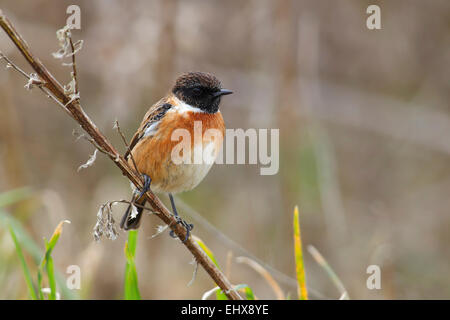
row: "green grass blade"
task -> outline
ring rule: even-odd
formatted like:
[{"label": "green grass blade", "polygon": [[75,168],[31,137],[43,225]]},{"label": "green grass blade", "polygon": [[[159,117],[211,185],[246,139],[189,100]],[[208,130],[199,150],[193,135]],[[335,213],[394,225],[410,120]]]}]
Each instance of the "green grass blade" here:
[{"label": "green grass blade", "polygon": [[44,298],[42,290],[42,284],[43,278],[41,268],[38,268],[37,273],[38,281],[37,285],[38,293],[39,300],[43,300]]},{"label": "green grass blade", "polygon": [[62,232],[62,228],[64,223],[70,223],[70,221],[65,220],[60,222],[53,232],[52,236],[48,242],[44,238],[46,250],[39,267],[38,274],[38,279],[39,295],[42,299],[42,275],[45,267],[49,283],[50,291],[49,300],[56,300],[56,284],[54,271],[53,260],[51,254],[59,239]]},{"label": "green grass blade", "polygon": [[0,194],[0,208],[13,204],[26,198],[30,196],[31,194],[31,189],[27,187],[23,187],[23,188],[14,189]]},{"label": "green grass blade", "polygon": [[201,239],[195,236],[194,235],[194,239],[201,248],[208,256],[219,269],[220,269],[217,261],[213,253],[206,245]]},{"label": "green grass blade", "polygon": [[128,232],[128,239],[125,245],[125,255],[127,260],[125,269],[124,290],[124,298],[127,300],[140,300],[141,298],[138,286],[137,270],[135,264],[135,253],[137,245],[138,230],[133,230]]},{"label": "green grass blade", "polygon": [[21,222],[7,213],[0,210],[0,226],[10,226],[12,227],[19,242],[22,248],[30,254],[36,264],[39,264],[42,255],[42,251],[36,243],[32,238],[22,226]]},{"label": "green grass blade", "polygon": [[277,300],[284,300],[285,296],[283,291],[278,283],[268,271],[261,265],[257,262],[247,257],[242,256],[236,258],[236,262],[239,263],[243,263],[249,266],[250,267],[264,278],[265,280],[270,286],[274,292],[276,296]]},{"label": "green grass blade", "polygon": [[319,265],[323,268],[330,278],[340,293],[343,298],[347,300],[350,299],[347,291],[345,287],[340,279],[331,267],[326,260],[314,246],[310,245],[308,248],[309,253],[310,253]]},{"label": "green grass blade", "polygon": [[303,259],[303,255],[300,226],[299,215],[299,211],[297,205],[294,210],[293,222],[294,230],[294,247],[295,253],[296,271],[297,279],[298,287],[297,285],[298,297],[301,300],[308,300],[308,295],[306,285],[304,265]]},{"label": "green grass blade", "polygon": [[245,289],[246,299],[249,300],[255,300],[255,296],[254,296],[253,292],[250,287],[246,287]]},{"label": "green grass blade", "polygon": [[134,258],[137,245],[138,233],[138,231],[137,230],[133,230],[129,232],[128,239],[128,248],[130,253],[131,253],[133,258]]},{"label": "green grass blade", "polygon": [[221,290],[217,290],[216,293],[216,299],[219,300],[228,300],[228,298],[225,293]]},{"label": "green grass blade", "polygon": [[255,297],[251,288],[246,284],[239,284],[234,287],[235,290],[243,290],[246,296],[246,299],[249,300],[255,300]]},{"label": "green grass blade", "polygon": [[[213,253],[199,237],[193,236],[193,238],[201,248],[212,261],[216,266],[216,267],[220,269],[220,268],[216,259]],[[219,300],[228,300],[228,299],[225,293],[222,292],[222,290],[217,290],[216,293],[216,299]]]},{"label": "green grass blade", "polygon": [[134,263],[127,263],[126,269],[125,282],[125,291],[124,296],[125,300],[140,300],[141,298],[138,286],[137,271]]},{"label": "green grass blade", "polygon": [[[46,260],[45,264],[46,268],[50,290],[49,300],[56,300],[56,284],[54,272],[54,267],[53,260],[50,253],[53,248],[50,248],[50,243],[46,242],[46,247],[48,254],[46,254]],[[53,245],[53,247],[56,243],[56,241]]]},{"label": "green grass blade", "polygon": [[[0,226],[11,226],[14,230],[18,241],[23,249],[30,254],[34,261],[37,266],[41,263],[41,257],[43,256],[44,252],[23,227],[20,221],[7,213],[1,210],[0,211]],[[75,290],[70,290],[66,285],[66,279],[59,273],[55,271],[55,279],[61,291],[62,295],[65,299],[74,300],[79,299],[79,297]],[[39,297],[43,299],[40,285],[42,282],[42,275],[38,269],[38,291]]]},{"label": "green grass blade", "polygon": [[36,293],[31,276],[31,274],[25,260],[20,244],[18,241],[14,231],[12,227],[10,225],[9,229],[10,233],[15,245],[17,254],[19,258],[23,272],[30,296],[33,300],[37,300],[37,296]]},{"label": "green grass blade", "polygon": [[46,246],[46,256],[50,256],[52,251],[56,245],[59,239],[62,232],[62,228],[64,223],[69,223],[70,225],[70,221],[66,220],[62,221],[61,221],[55,229],[53,234],[50,240]]}]

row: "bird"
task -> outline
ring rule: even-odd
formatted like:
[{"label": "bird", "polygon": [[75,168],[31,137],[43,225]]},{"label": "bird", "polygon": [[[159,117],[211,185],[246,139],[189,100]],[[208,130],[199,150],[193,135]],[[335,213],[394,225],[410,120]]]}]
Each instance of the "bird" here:
[{"label": "bird", "polygon": [[[222,96],[232,94],[231,90],[223,89],[221,83],[213,74],[204,72],[188,72],[180,75],[176,80],[170,92],[156,103],[149,108],[136,132],[128,145],[125,158],[130,166],[135,168],[143,178],[145,184],[141,190],[135,190],[129,205],[122,218],[120,227],[125,230],[135,229],[139,228],[146,200],[143,194],[150,189],[156,193],[168,193],[174,215],[178,222],[186,228],[186,237],[183,242],[187,240],[193,227],[180,218],[172,194],[192,190],[201,182],[210,169],[221,148],[225,131],[225,123],[219,108]],[[175,161],[173,151],[180,142],[173,137],[177,129],[183,130],[192,137],[185,143],[190,148],[187,153],[184,149],[178,154],[186,161]],[[213,161],[194,161],[195,149],[199,147],[208,152]],[[205,135],[206,130],[215,130],[221,134],[215,135]],[[194,137],[196,132],[201,134],[201,140]],[[199,123],[201,127],[201,131],[195,129]],[[171,236],[175,237],[172,230]]]}]

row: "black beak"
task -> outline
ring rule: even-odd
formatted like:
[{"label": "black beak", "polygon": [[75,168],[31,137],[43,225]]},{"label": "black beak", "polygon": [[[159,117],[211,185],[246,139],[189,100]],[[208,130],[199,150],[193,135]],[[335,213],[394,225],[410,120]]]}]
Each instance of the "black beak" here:
[{"label": "black beak", "polygon": [[228,95],[234,93],[230,90],[224,89],[221,89],[221,90],[215,93],[214,92],[214,97],[220,97],[218,96]]}]

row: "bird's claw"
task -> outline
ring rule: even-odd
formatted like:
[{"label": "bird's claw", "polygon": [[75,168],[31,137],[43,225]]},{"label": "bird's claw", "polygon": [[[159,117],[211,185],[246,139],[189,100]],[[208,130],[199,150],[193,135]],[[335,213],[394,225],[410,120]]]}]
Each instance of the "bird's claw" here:
[{"label": "bird's claw", "polygon": [[[177,221],[176,225],[177,224],[181,224],[186,230],[186,236],[182,243],[184,243],[187,241],[190,235],[190,231],[193,229],[194,225],[192,224],[190,224],[185,221],[178,216],[176,215],[175,217]],[[177,236],[174,232],[173,230],[170,231],[170,235],[172,238],[176,238]]]}]

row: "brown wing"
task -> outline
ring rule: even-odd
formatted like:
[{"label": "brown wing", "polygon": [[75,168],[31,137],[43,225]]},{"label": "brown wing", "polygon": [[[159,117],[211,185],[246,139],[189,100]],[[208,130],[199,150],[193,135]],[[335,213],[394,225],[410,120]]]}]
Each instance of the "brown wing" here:
[{"label": "brown wing", "polygon": [[129,144],[129,147],[125,154],[125,160],[133,149],[136,144],[137,144],[144,134],[146,129],[150,127],[153,124],[159,121],[167,112],[172,106],[171,104],[167,103],[167,99],[163,98],[151,107],[149,109],[145,115],[138,129],[132,138]]}]

